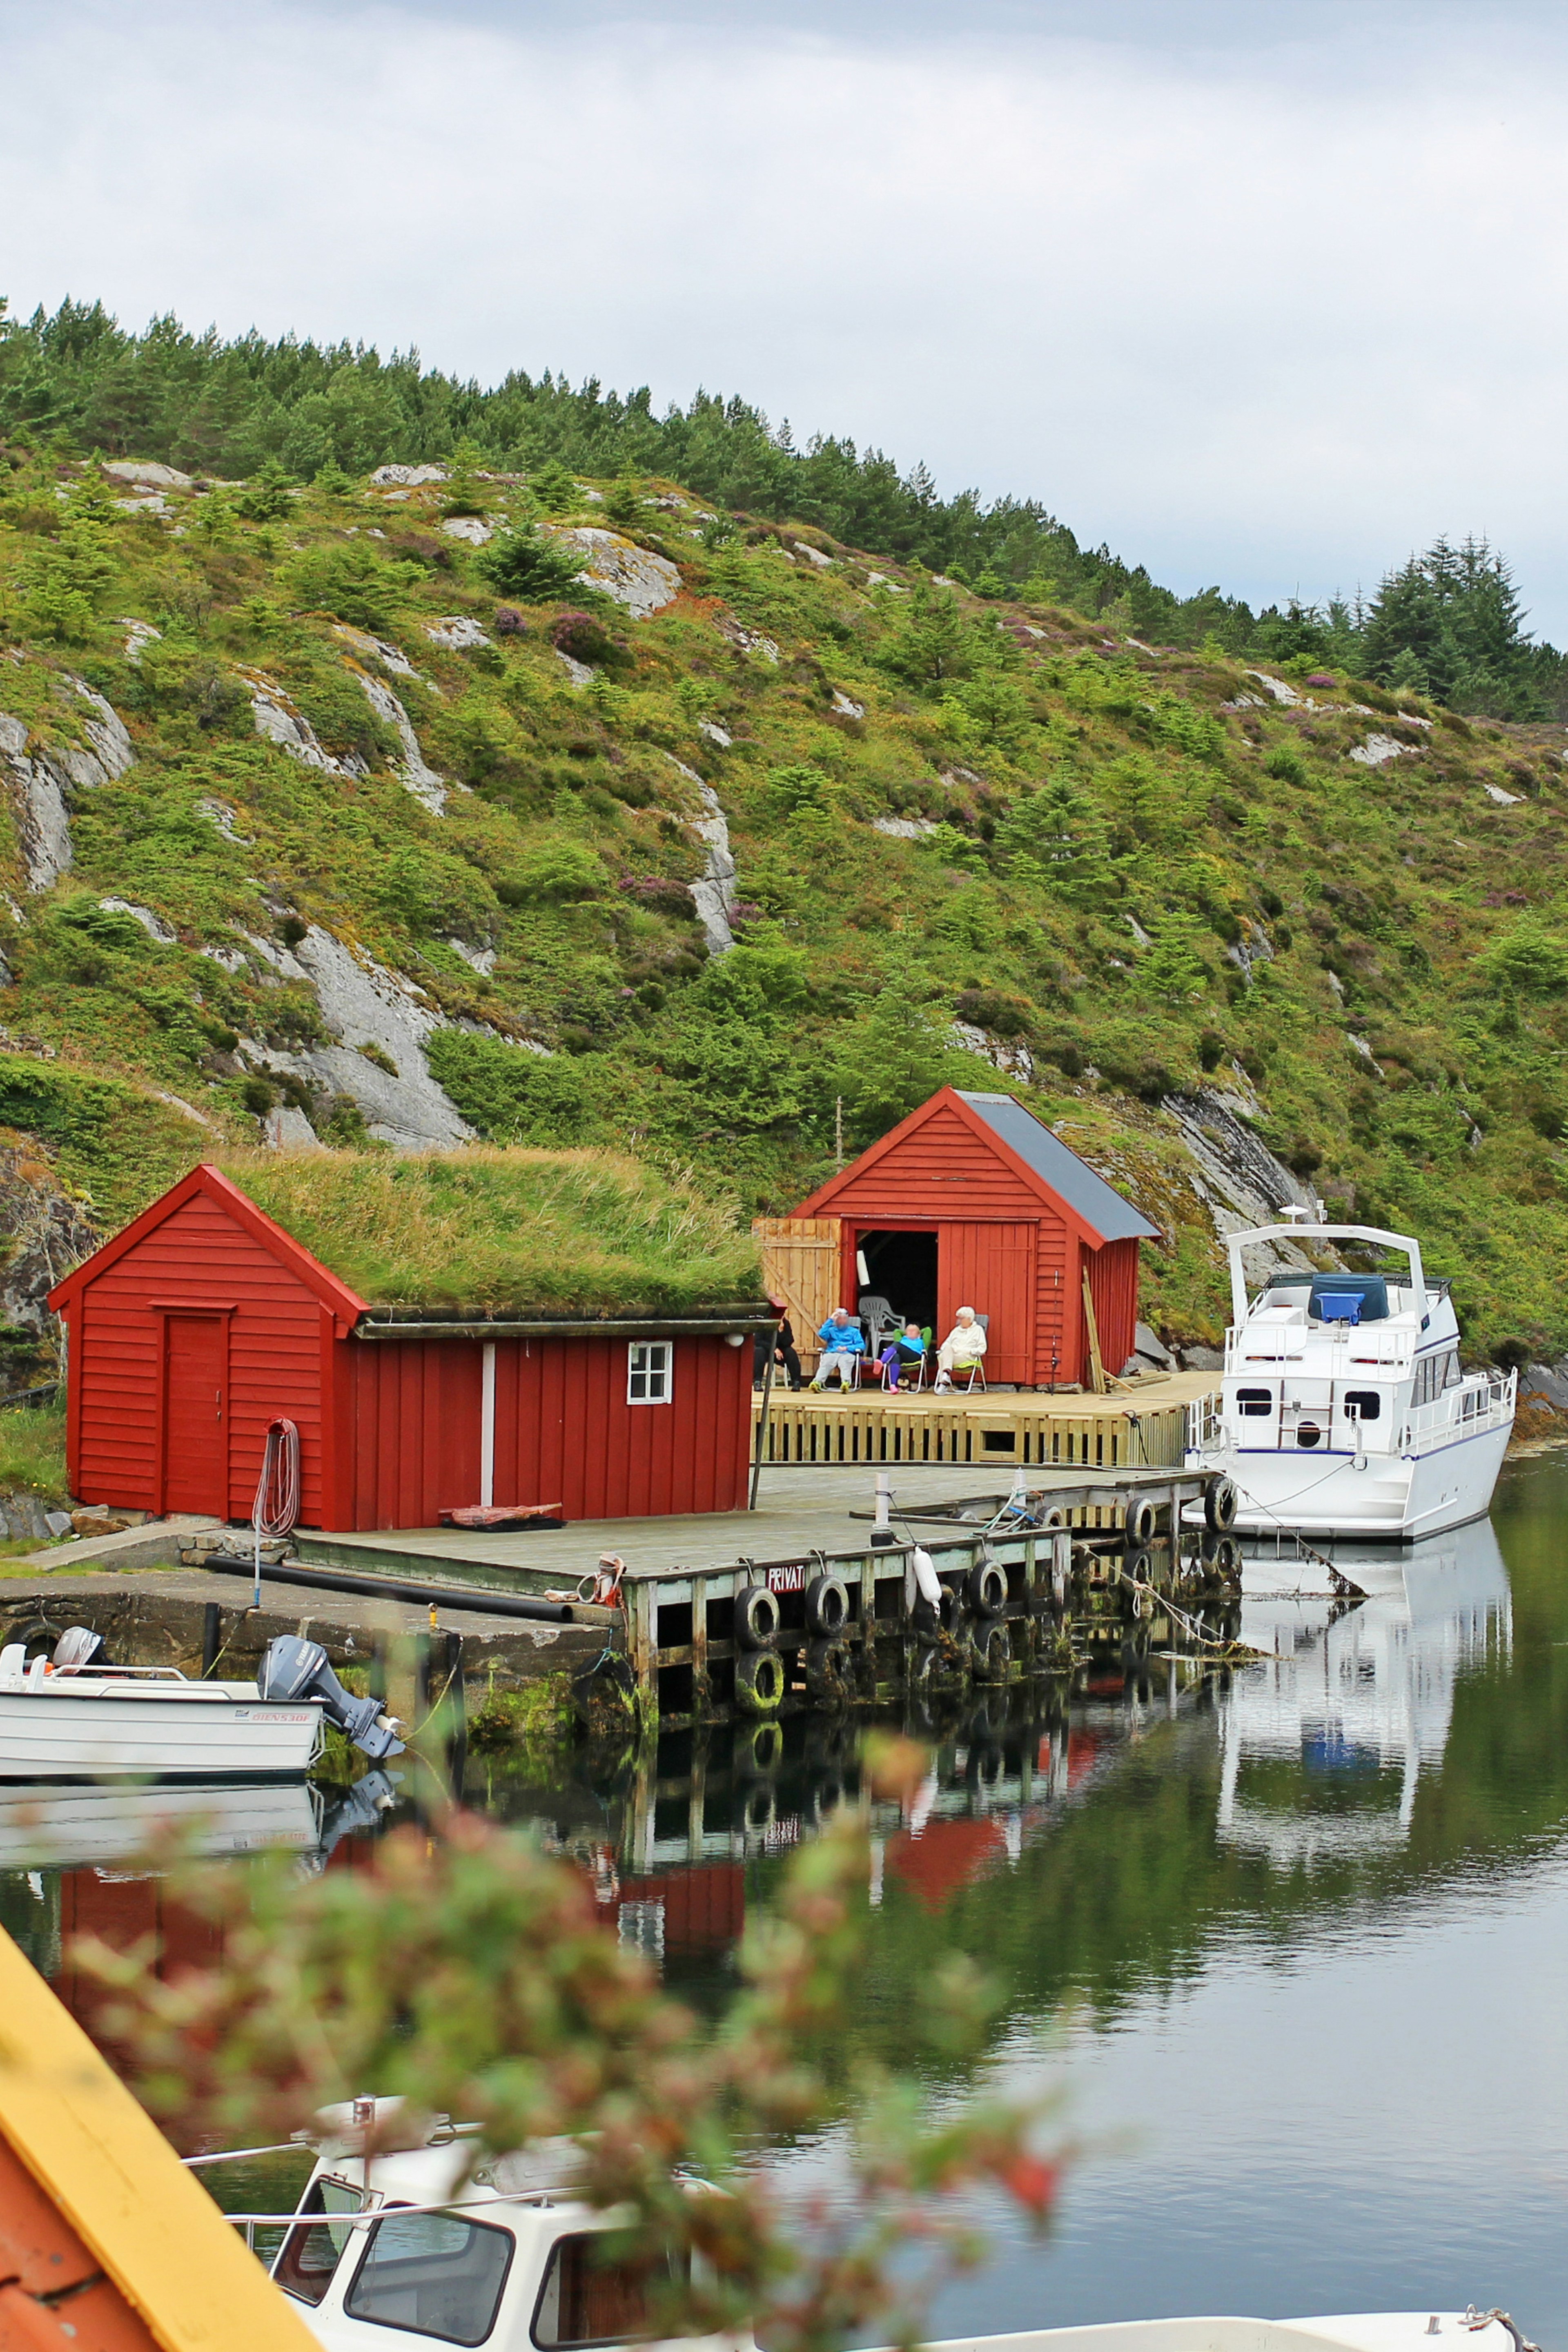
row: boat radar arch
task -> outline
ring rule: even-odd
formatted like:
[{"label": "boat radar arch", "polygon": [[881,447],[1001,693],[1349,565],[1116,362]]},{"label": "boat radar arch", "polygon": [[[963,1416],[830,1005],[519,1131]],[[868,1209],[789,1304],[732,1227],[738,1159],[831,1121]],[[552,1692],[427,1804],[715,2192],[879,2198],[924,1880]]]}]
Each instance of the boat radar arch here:
[{"label": "boat radar arch", "polygon": [[1227,1239],[1234,1326],[1238,1331],[1247,1322],[1248,1300],[1242,1253],[1249,1246],[1286,1238],[1293,1242],[1349,1240],[1391,1247],[1404,1253],[1409,1261],[1411,1282],[1420,1328],[1426,1328],[1430,1318],[1419,1243],[1414,1237],[1363,1225],[1309,1223],[1297,1219],[1229,1234]]}]

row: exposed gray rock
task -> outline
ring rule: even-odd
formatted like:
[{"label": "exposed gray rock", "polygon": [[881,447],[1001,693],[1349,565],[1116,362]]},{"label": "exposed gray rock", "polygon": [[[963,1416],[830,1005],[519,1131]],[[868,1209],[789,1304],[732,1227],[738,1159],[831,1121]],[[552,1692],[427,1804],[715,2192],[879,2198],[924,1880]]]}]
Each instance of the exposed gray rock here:
[{"label": "exposed gray rock", "polygon": [[1413,751],[1414,747],[1404,745],[1385,735],[1374,732],[1369,735],[1365,742],[1352,749],[1346,756],[1352,761],[1373,769]]},{"label": "exposed gray rock", "polygon": [[260,672],[242,667],[237,672],[249,695],[257,733],[303,763],[332,775],[365,775],[368,772],[363,762],[354,759],[343,762],[327,752],[284,688]]},{"label": "exposed gray rock", "polygon": [[163,633],[148,622],[132,618],[125,618],[120,624],[126,631],[124,650],[126,658],[134,664],[139,662],[145,647],[150,643],[161,641]]},{"label": "exposed gray rock", "polygon": [[440,527],[445,535],[476,545],[486,544],[495,534],[497,524],[486,519],[470,516],[455,516],[444,519]]},{"label": "exposed gray rock", "polygon": [[1140,1320],[1135,1324],[1134,1345],[1136,1354],[1158,1365],[1168,1367],[1173,1366],[1173,1359],[1152,1328]]},{"label": "exposed gray rock", "polygon": [[714,790],[689,767],[668,752],[665,756],[692,788],[701,803],[702,815],[687,820],[708,848],[704,875],[689,886],[710,954],[723,954],[735,945],[731,921],[736,900],[736,872],[724,814]]},{"label": "exposed gray rock", "polygon": [[456,935],[449,938],[447,944],[470,968],[482,976],[489,976],[493,971],[497,958],[497,950],[492,947],[477,948]]},{"label": "exposed gray rock", "polygon": [[189,489],[194,487],[193,478],[162,463],[123,460],[110,460],[103,463],[101,470],[110,478],[122,483],[157,489],[169,488]]},{"label": "exposed gray rock", "polygon": [[16,816],[18,842],[26,868],[30,891],[46,891],[71,866],[73,854],[66,794],[68,780],[44,748],[35,742],[24,721],[0,711],[0,758],[8,772]]},{"label": "exposed gray rock", "polygon": [[831,556],[805,541],[797,540],[789,551],[798,559],[803,560],[819,569],[832,568],[835,561]]},{"label": "exposed gray rock", "polygon": [[1201,1345],[1194,1345],[1181,1349],[1181,1363],[1184,1370],[1215,1372],[1223,1370],[1224,1362],[1223,1351]]},{"label": "exposed gray rock", "polygon": [[0,1318],[30,1329],[54,1348],[59,1328],[47,1305],[48,1291],[105,1239],[86,1204],[60,1190],[50,1171],[40,1168],[36,1149],[0,1151],[0,1232],[12,1244],[0,1273]]},{"label": "exposed gray rock", "polygon": [[1489,798],[1495,803],[1501,805],[1516,805],[1524,796],[1510,792],[1492,782],[1488,782],[1482,785]]},{"label": "exposed gray rock", "polygon": [[883,816],[871,820],[872,829],[889,837],[913,841],[922,839],[937,831],[936,821],[921,818],[908,818]]},{"label": "exposed gray rock", "polygon": [[119,511],[135,517],[166,518],[170,511],[166,500],[158,493],[144,493],[140,495],[116,499],[112,502]]},{"label": "exposed gray rock", "polygon": [[749,629],[730,615],[719,619],[716,625],[723,635],[741,651],[755,653],[775,667],[781,660],[780,648],[775,641],[763,634]]},{"label": "exposed gray rock", "polygon": [[856,720],[863,719],[866,715],[866,706],[837,689],[834,689],[831,709],[837,714]]},{"label": "exposed gray rock", "polygon": [[546,527],[560,544],[584,559],[578,577],[612,597],[634,618],[646,617],[672,603],[681,588],[679,568],[668,559],[642,548],[615,531],[597,526]]},{"label": "exposed gray rock", "polygon": [[99,905],[104,911],[124,913],[140,924],[157,943],[166,945],[174,943],[177,935],[173,928],[149,908],[114,897],[100,899]]},{"label": "exposed gray rock", "polygon": [[388,464],[377,468],[370,478],[372,484],[377,487],[398,485],[405,488],[417,487],[427,483],[444,481],[448,478],[448,467],[438,464],[407,465]]},{"label": "exposed gray rock", "polygon": [[459,614],[441,617],[425,625],[425,634],[435,644],[450,649],[466,650],[489,646],[494,641],[472,616]]},{"label": "exposed gray rock", "polygon": [[226,840],[237,845],[249,845],[250,837],[244,835],[237,828],[237,812],[228,804],[210,798],[205,798],[196,804]]},{"label": "exposed gray rock", "polygon": [[89,753],[74,748],[58,751],[56,755],[75,785],[88,790],[118,780],[133,765],[133,749],[126,727],[108,701],[80,679],[68,675],[60,682],[62,691],[78,697],[88,705],[89,715],[81,721],[92,750]]},{"label": "exposed gray rock", "polygon": [[262,1126],[265,1143],[271,1149],[324,1149],[308,1118],[298,1107],[290,1104],[276,1105],[267,1115]]},{"label": "exposed gray rock", "polygon": [[1035,1067],[1029,1049],[1019,1041],[1004,1039],[980,1026],[961,1021],[953,1021],[951,1031],[952,1041],[960,1049],[969,1051],[988,1060],[1000,1071],[1026,1084],[1034,1082]]},{"label": "exposed gray rock", "polygon": [[[357,1102],[373,1134],[402,1150],[428,1150],[470,1139],[473,1134],[429,1073],[423,1043],[435,1029],[447,1024],[411,982],[366,958],[359,959],[330,933],[314,925],[292,951],[257,936],[247,939],[255,956],[284,978],[309,981],[315,992],[325,1024],[336,1042],[291,1053],[242,1040],[241,1050],[258,1066],[292,1074]],[[374,1045],[395,1065],[395,1076],[365,1058],[359,1047]]]},{"label": "exposed gray rock", "polygon": [[373,658],[396,676],[416,678],[420,675],[398,647],[366,632],[347,625],[334,625],[332,634],[362,658]]},{"label": "exposed gray rock", "polygon": [[[1208,1208],[1219,1237],[1279,1221],[1285,1206],[1297,1205],[1315,1218],[1320,1207],[1315,1195],[1267,1147],[1239,1115],[1237,1101],[1214,1088],[1203,1088],[1194,1097],[1167,1097],[1163,1106],[1178,1128],[1194,1165],[1194,1188]],[[1272,1264],[1306,1267],[1312,1263],[1300,1247],[1283,1240],[1244,1255],[1248,1279],[1261,1279]]]},{"label": "exposed gray rock", "polygon": [[391,689],[356,667],[353,671],[375,713],[395,729],[403,748],[403,761],[394,763],[395,771],[406,788],[437,816],[444,812],[448,792],[447,782],[426,763],[414,730],[404,706]]},{"label": "exposed gray rock", "polygon": [[1521,1368],[1519,1384],[1519,1402],[1521,1405],[1543,1405],[1556,1412],[1568,1412],[1568,1379],[1563,1369],[1533,1363]]},{"label": "exposed gray rock", "polygon": [[734,738],[722,725],[706,719],[698,720],[699,731],[721,750],[731,748]]},{"label": "exposed gray rock", "polygon": [[556,657],[565,667],[573,688],[580,689],[590,683],[595,674],[594,667],[581,662],[559,648],[555,648]]}]

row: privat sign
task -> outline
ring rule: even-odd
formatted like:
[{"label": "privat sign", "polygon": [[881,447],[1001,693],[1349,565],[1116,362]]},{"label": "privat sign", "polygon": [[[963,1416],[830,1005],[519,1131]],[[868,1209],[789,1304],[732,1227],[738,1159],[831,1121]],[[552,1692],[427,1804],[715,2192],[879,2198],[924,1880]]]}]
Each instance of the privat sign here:
[{"label": "privat sign", "polygon": [[785,1563],[770,1567],[766,1572],[767,1590],[774,1594],[804,1591],[807,1579],[807,1570],[805,1563]]}]

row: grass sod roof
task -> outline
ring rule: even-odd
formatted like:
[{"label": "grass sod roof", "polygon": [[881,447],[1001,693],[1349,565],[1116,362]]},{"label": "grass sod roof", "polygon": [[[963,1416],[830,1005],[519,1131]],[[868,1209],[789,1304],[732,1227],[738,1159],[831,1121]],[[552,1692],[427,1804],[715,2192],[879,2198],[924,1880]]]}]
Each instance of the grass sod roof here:
[{"label": "grass sod roof", "polygon": [[226,1152],[214,1161],[261,1209],[373,1306],[554,1314],[680,1313],[759,1299],[762,1277],[755,1244],[722,1207],[626,1155],[589,1149],[570,1151],[473,1147],[458,1153],[399,1157],[340,1150]]}]

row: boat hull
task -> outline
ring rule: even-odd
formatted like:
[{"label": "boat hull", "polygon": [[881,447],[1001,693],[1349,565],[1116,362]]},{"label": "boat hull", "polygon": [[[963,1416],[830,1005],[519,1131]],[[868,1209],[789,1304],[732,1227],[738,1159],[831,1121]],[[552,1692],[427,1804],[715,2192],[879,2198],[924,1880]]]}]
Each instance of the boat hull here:
[{"label": "boat hull", "polygon": [[1511,1420],[1412,1456],[1365,1455],[1360,1470],[1352,1454],[1212,1447],[1189,1456],[1191,1465],[1221,1473],[1235,1482],[1239,1498],[1237,1530],[1252,1536],[1286,1532],[1406,1543],[1466,1524],[1488,1513],[1511,1432]]},{"label": "boat hull", "polygon": [[251,1780],[304,1776],[321,1744],[321,1715],[316,1705],[272,1703],[212,1684],[117,1688],[94,1680],[56,1677],[43,1690],[0,1689],[0,1782],[114,1779]]}]

